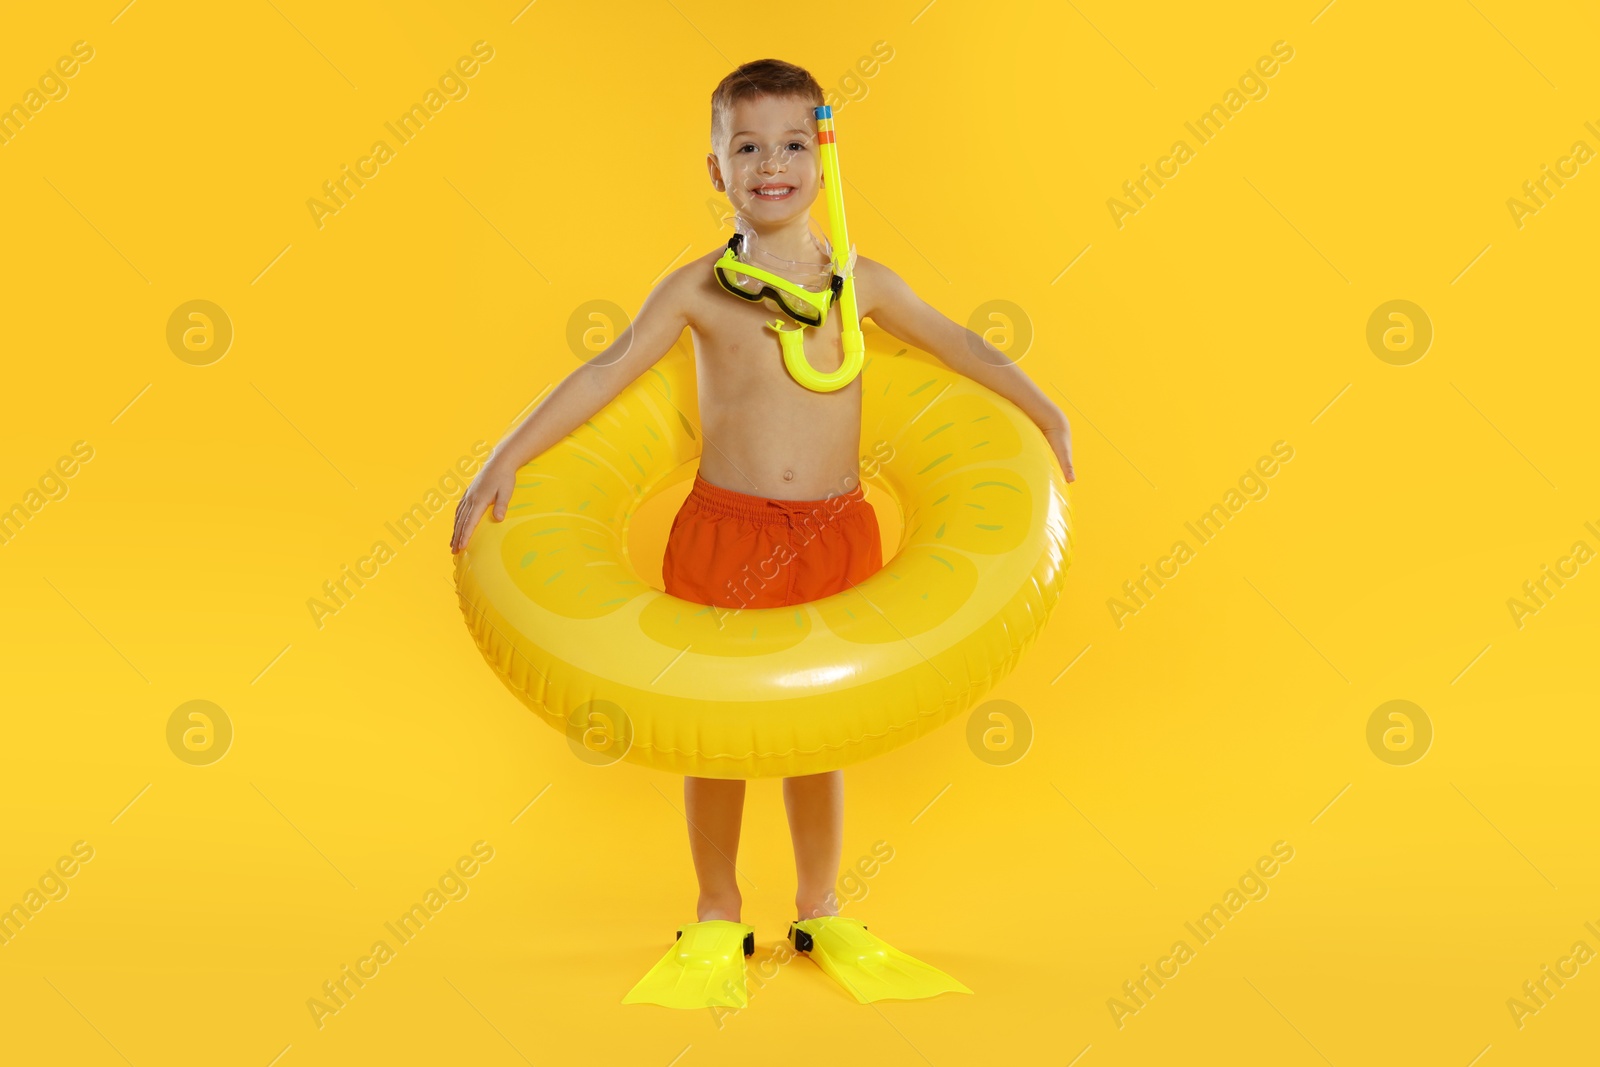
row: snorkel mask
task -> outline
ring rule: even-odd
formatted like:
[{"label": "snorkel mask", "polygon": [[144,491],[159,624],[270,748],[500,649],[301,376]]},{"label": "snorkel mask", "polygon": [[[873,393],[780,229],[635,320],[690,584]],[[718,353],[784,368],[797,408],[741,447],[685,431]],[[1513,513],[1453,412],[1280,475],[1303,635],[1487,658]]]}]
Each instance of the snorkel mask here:
[{"label": "snorkel mask", "polygon": [[[715,265],[717,279],[724,289],[734,295],[754,303],[771,300],[774,308],[807,326],[818,327],[825,321],[831,302],[841,291],[843,278],[836,274],[830,274],[828,284],[816,291],[760,268],[754,261],[755,243],[753,234],[738,232],[730,239],[727,249]],[[736,220],[736,225],[743,224],[741,217]]]},{"label": "snorkel mask", "polygon": [[[799,328],[785,329],[781,319],[764,324],[777,333],[786,369],[799,384],[815,392],[833,392],[851,383],[861,371],[864,357],[864,339],[859,323],[854,282],[855,257],[849,246],[831,107],[821,106],[814,108],[827,197],[830,234],[831,282],[820,291],[814,291],[739,259],[746,234],[737,232],[713,267],[718,283],[730,293],[751,302],[769,301],[800,324]],[[803,346],[803,328],[821,326],[834,299],[838,299],[842,320],[843,364],[830,374],[816,371],[806,359]]]}]

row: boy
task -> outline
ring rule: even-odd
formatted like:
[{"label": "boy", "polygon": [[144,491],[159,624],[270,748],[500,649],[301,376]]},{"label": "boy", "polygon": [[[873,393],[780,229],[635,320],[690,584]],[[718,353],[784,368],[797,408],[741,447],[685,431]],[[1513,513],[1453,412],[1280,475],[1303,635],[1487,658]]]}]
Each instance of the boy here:
[{"label": "boy", "polygon": [[[725,249],[721,246],[667,276],[647,297],[630,327],[582,369],[566,378],[493,453],[459,503],[450,548],[461,552],[486,510],[503,520],[518,469],[591,417],[669,350],[687,327],[694,340],[704,450],[691,492],[671,527],[664,566],[665,592],[689,601],[732,608],[777,606],[815,600],[849,589],[882,567],[878,527],[858,478],[862,378],[831,392],[812,391],[790,377],[769,329],[774,308],[738,299],[720,288],[711,267]],[[810,237],[809,211],[823,184],[814,108],[824,103],[822,89],[808,72],[778,59],[747,62],[725,78],[712,94],[712,152],[706,157],[711,184],[726,195],[761,256],[751,264],[798,283],[828,277],[828,258]],[[746,782],[686,777],[684,793],[692,856],[699,884],[697,923],[684,926],[677,946],[629,997],[674,1006],[744,1005],[743,958],[739,956],[733,990],[683,990],[685,969],[718,964],[686,956],[727,957],[749,942],[734,872]],[[859,314],[1017,405],[1039,425],[1070,482],[1074,481],[1067,417],[1004,355],[918,298],[894,271],[858,256],[854,272]],[[838,915],[834,893],[842,852],[842,770],[784,779],[783,789],[797,866],[796,912],[803,921]],[[807,361],[820,372],[842,365],[840,313],[831,307],[826,321],[805,331]],[[876,941],[858,926],[845,937],[853,945],[948,977]],[[732,579],[776,558],[783,564],[775,579],[753,586]],[[643,989],[677,955],[662,989]],[[823,965],[860,996],[862,988]],[[888,996],[932,995],[889,989]]]}]

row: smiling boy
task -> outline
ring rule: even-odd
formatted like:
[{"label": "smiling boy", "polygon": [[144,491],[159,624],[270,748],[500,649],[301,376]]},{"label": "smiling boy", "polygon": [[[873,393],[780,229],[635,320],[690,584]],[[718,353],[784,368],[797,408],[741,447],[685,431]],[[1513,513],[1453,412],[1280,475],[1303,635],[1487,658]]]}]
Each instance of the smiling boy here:
[{"label": "smiling boy", "polygon": [[[717,283],[712,266],[725,250],[721,246],[667,275],[646,298],[631,325],[610,346],[562,382],[493,453],[458,506],[451,548],[461,552],[486,510],[503,520],[518,470],[595,414],[668,352],[687,328],[693,338],[704,449],[691,491],[672,525],[664,566],[665,592],[697,603],[736,608],[798,604],[847,590],[883,566],[877,523],[859,480],[862,378],[830,392],[813,391],[791,378],[768,327],[774,308],[734,298]],[[824,187],[814,109],[823,103],[822,89],[808,72],[778,59],[747,62],[725,78],[712,94],[711,151],[705,159],[712,187],[726,195],[751,243],[765,255],[754,264],[802,285],[829,275],[829,256],[810,235],[810,208]],[[731,967],[729,944],[749,943],[735,869],[745,791],[744,780],[685,778],[684,796],[692,857],[699,885],[696,923],[683,926],[678,944],[628,999],[678,1006],[744,1005],[743,958],[737,958],[736,978],[685,991],[685,975]],[[891,269],[861,255],[854,265],[858,312],[886,331],[1013,403],[1039,426],[1070,483],[1074,480],[1068,419],[1007,356],[924,302]],[[843,830],[843,771],[785,778],[783,788],[797,867],[796,912],[803,921],[835,915]],[[842,315],[832,307],[822,324],[804,329],[806,360],[821,373],[842,365]],[[857,929],[848,931],[852,942],[942,976],[945,990],[966,988]],[[753,585],[748,574],[760,566],[776,577]],[[889,991],[886,996],[925,996],[928,992]],[[779,308],[789,329],[799,325]]]}]

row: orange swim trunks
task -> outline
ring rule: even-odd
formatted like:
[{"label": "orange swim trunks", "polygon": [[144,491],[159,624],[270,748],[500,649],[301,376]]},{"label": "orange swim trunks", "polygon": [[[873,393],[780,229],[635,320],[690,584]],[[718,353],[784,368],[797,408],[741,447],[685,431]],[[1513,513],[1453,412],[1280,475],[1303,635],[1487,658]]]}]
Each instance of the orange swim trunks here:
[{"label": "orange swim trunks", "polygon": [[667,541],[663,574],[667,594],[695,603],[731,608],[779,607],[825,598],[862,581],[882,568],[880,532],[872,506],[866,502],[860,483],[851,492],[818,500],[778,500],[744,494],[709,483],[696,473],[692,489],[675,518]]}]

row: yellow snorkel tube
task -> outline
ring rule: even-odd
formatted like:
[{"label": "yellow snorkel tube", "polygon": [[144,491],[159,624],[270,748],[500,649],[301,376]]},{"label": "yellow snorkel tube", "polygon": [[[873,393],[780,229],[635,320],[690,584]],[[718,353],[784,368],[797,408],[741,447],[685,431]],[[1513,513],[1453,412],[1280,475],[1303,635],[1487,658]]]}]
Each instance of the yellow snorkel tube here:
[{"label": "yellow snorkel tube", "polygon": [[[827,373],[816,371],[806,359],[803,343],[805,325],[819,325],[826,314],[829,294],[814,294],[787,280],[738,262],[736,257],[737,237],[713,268],[724,289],[747,300],[761,300],[763,295],[742,290],[728,282],[725,271],[747,275],[802,299],[781,301],[803,326],[785,330],[782,318],[765,324],[778,334],[785,367],[795,381],[814,392],[833,392],[853,382],[863,367],[865,346],[859,319],[854,282],[854,260],[851,254],[842,197],[842,188],[831,105],[814,108],[827,200],[832,251],[832,268],[839,296],[843,361],[837,370]],[[819,308],[818,322],[810,323],[810,308]]]},{"label": "yellow snorkel tube", "polygon": [[843,362],[836,372],[822,374],[810,366],[803,354],[802,330],[778,331],[785,364],[792,377],[806,388],[820,392],[836,391],[854,380],[862,368],[864,357],[864,338],[860,326],[854,281],[854,264],[849,243],[842,194],[842,186],[831,106],[823,105],[815,108],[815,114],[827,196],[834,273],[843,278],[839,304],[841,313]]}]

